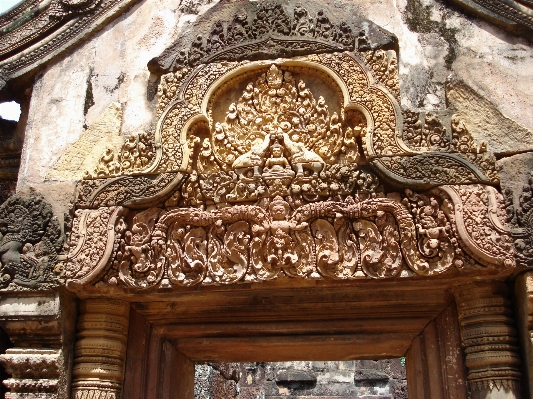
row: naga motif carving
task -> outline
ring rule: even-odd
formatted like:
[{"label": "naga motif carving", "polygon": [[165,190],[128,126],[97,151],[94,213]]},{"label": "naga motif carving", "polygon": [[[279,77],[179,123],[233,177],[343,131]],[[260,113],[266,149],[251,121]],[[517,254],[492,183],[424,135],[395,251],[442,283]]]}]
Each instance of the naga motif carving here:
[{"label": "naga motif carving", "polygon": [[[396,276],[435,275],[453,271],[463,272],[479,268],[478,260],[488,267],[505,269],[514,265],[510,235],[501,224],[501,199],[484,186],[445,186],[424,195],[407,190],[403,197],[397,193],[375,194],[369,197],[347,196],[343,199],[314,202],[297,201],[292,197],[277,196],[257,200],[255,205],[235,205],[207,211],[197,208],[152,208],[135,214],[130,229],[118,218],[105,217],[101,229],[108,230],[108,254],[100,259],[96,268],[88,269],[96,261],[71,263],[66,270],[73,282],[96,283],[100,286],[123,284],[140,289],[158,286],[163,287],[221,284],[289,278],[322,279],[390,278]],[[70,244],[78,248],[90,248],[79,239]],[[103,211],[88,211],[97,215],[103,215]],[[95,250],[98,255],[104,252],[104,248]],[[83,230],[83,226],[75,226],[75,231]],[[475,211],[464,211],[471,206]]]},{"label": "naga motif carving", "polygon": [[41,289],[56,286],[62,281],[62,265],[59,261],[63,258],[60,254],[62,250],[64,239],[58,220],[53,213],[51,205],[46,202],[42,196],[33,190],[27,195],[14,195],[0,206],[0,287],[10,289]]}]

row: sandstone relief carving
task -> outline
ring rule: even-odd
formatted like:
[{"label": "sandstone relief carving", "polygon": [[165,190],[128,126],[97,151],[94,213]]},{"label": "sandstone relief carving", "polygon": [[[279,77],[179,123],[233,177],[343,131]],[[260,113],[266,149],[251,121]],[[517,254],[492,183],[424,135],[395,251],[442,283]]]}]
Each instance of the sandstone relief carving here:
[{"label": "sandstone relief carving", "polygon": [[396,38],[380,29],[368,20],[355,20],[351,23],[333,20],[323,8],[312,13],[300,4],[287,8],[277,2],[261,2],[255,7],[244,4],[242,10],[226,21],[218,20],[212,25],[209,34],[192,37],[189,45],[179,41],[170,47],[159,57],[152,60],[148,65],[151,70],[157,72],[166,72],[175,71],[184,66],[194,66],[212,62],[263,59],[310,54],[314,53],[353,50],[368,50],[395,46]]},{"label": "sandstone relief carving", "polygon": [[63,280],[62,264],[59,260],[65,260],[61,255],[64,239],[58,220],[54,215],[51,207],[40,194],[33,191],[28,195],[15,195],[11,197],[4,203],[0,207],[0,287],[10,289],[42,289],[59,285]]},{"label": "sandstone relief carving", "polygon": [[[218,63],[215,58],[232,46],[237,26],[216,23],[208,40],[198,39],[184,57],[162,77],[158,90],[157,125],[153,133],[126,138],[120,152],[105,151],[97,165],[78,186],[77,206],[66,273],[72,284],[122,285],[138,288],[220,284],[288,278],[323,279],[390,278],[465,272],[482,269],[495,273],[515,267],[510,229],[506,226],[501,196],[491,187],[479,185],[457,186],[466,183],[498,183],[495,160],[484,142],[476,142],[458,115],[447,112],[420,113],[400,110],[397,59],[395,50],[358,48],[358,52],[344,52],[313,54],[288,60]],[[321,30],[303,8],[295,9],[295,24],[280,5],[260,5],[257,19],[241,34],[270,36],[281,34],[299,41]],[[388,187],[389,182],[412,187],[401,194]],[[263,25],[272,15],[283,16],[278,25]],[[259,51],[261,45],[254,41],[248,48]],[[416,192],[436,186],[441,186],[429,192]]]},{"label": "sandstone relief carving", "polygon": [[[159,102],[157,112],[159,119],[152,140],[148,135],[132,136],[126,140],[119,155],[107,149],[97,167],[87,173],[86,178],[96,182],[81,184],[80,192],[91,192],[91,196],[100,198],[99,190],[108,191],[109,182],[103,178],[182,172],[189,176],[183,190],[184,203],[197,204],[235,202],[248,198],[254,200],[262,196],[285,195],[303,191],[308,195],[328,196],[374,190],[380,183],[371,168],[387,179],[421,189],[441,184],[498,183],[494,156],[487,151],[485,142],[476,143],[461,120],[455,116],[433,114],[423,115],[405,112],[402,118],[395,96],[399,90],[395,51],[371,50],[355,54],[341,53],[310,55],[293,61],[287,60],[277,63],[260,62],[244,64],[239,62],[205,64],[194,70],[187,67],[163,76],[158,91]],[[234,85],[241,85],[243,94],[232,102],[227,99]],[[316,84],[329,86],[329,90],[321,89],[316,95]],[[286,174],[279,180],[282,165],[286,166]],[[215,193],[214,181],[222,182]],[[250,176],[245,175],[251,167],[255,168]],[[220,104],[226,104],[224,116]],[[143,179],[135,178],[136,185]],[[403,134],[397,133],[403,125]],[[311,78],[312,87],[306,83]]]},{"label": "sandstone relief carving", "polygon": [[533,263],[533,241],[532,237],[533,233],[533,172],[531,172],[528,181],[524,186],[519,198],[519,203],[515,210],[513,203],[513,196],[511,191],[505,192],[507,204],[507,219],[512,227],[512,234],[514,241],[514,246],[516,251],[518,264],[530,267]]},{"label": "sandstone relief carving", "polygon": [[[220,284],[288,278],[321,279],[389,278],[482,271],[501,273],[515,266],[510,229],[506,225],[502,198],[493,187],[465,183],[498,182],[494,157],[483,142],[477,143],[458,116],[448,112],[430,113],[401,112],[396,98],[398,87],[395,51],[368,50],[357,53],[316,54],[289,60],[248,63],[232,62],[201,65],[194,70],[187,66],[163,76],[158,91],[157,125],[152,142],[143,144],[147,162],[134,163],[141,154],[137,138],[127,138],[119,157],[105,153],[98,167],[79,185],[76,217],[66,272],[71,284],[92,284],[144,288]],[[389,188],[389,182],[413,187],[401,194]],[[110,164],[115,161],[117,177],[103,179],[109,173]],[[414,191],[441,185],[429,192]],[[139,209],[126,215],[126,207]],[[106,244],[99,238],[107,231]]]},{"label": "sandstone relief carving", "polygon": [[[183,207],[154,208],[134,213],[131,225],[127,225],[121,215],[125,212],[108,208],[84,211],[82,223],[75,224],[71,246],[76,248],[67,267],[67,276],[75,283],[95,283],[99,286],[124,285],[139,288],[223,284],[289,278],[318,279],[326,278],[341,279],[407,277],[414,275],[433,275],[481,270],[505,270],[515,266],[510,232],[503,227],[505,212],[501,198],[490,188],[480,186],[445,186],[425,194],[408,191],[403,195],[377,193],[369,197],[347,196],[343,199],[314,202],[278,195],[256,201],[256,205],[235,205],[207,211],[197,208]],[[107,248],[84,242],[91,237],[100,237],[107,230]]]}]

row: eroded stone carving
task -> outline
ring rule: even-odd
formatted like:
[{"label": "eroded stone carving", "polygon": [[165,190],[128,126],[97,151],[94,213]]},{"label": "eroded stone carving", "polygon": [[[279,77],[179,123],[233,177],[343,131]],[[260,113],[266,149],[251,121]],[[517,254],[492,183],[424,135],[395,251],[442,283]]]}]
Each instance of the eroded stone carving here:
[{"label": "eroded stone carving", "polygon": [[2,382],[11,391],[5,396],[8,398],[21,398],[25,397],[52,398],[57,397],[60,373],[61,351],[56,349],[18,348],[7,349],[7,352],[0,357],[0,363],[12,377]]},{"label": "eroded stone carving", "polygon": [[60,284],[62,277],[62,267],[59,261],[64,239],[58,220],[54,215],[51,207],[40,194],[32,190],[27,196],[17,195],[9,198],[0,208],[0,284],[2,288],[14,289],[22,287],[30,289],[51,287]]},{"label": "eroded stone carving", "polygon": [[[198,35],[188,48],[184,48],[178,43],[166,50],[162,56],[151,61],[149,66],[154,69],[174,71],[184,66],[196,66],[203,63],[249,59],[275,58],[289,55],[293,56],[312,53],[351,50],[355,48],[369,49],[370,44],[366,34],[371,23],[362,24],[357,27],[344,21],[340,22],[330,19],[325,10],[320,10],[313,16],[300,3],[291,10],[276,2],[263,2],[254,10],[241,10],[229,21],[217,21],[212,25],[210,33],[204,36]],[[383,36],[381,45],[394,42],[393,36],[386,37],[379,31],[373,34]],[[374,43],[375,49],[380,45]]]},{"label": "eroded stone carving", "polygon": [[[462,242],[471,243],[465,248],[466,252],[483,265],[495,265],[506,267],[514,267],[516,263],[512,242],[510,226],[505,223],[507,218],[503,196],[494,187],[479,185],[462,186],[445,186],[434,191],[443,191],[451,198],[449,205],[453,204],[455,222],[452,226],[457,232]],[[452,212],[452,207],[448,206],[444,210],[448,213]],[[488,230],[492,233],[487,234]]]},{"label": "eroded stone carving", "polygon": [[470,1],[462,0],[453,0],[458,4],[469,11],[473,12],[478,16],[507,29],[513,32],[527,37],[533,30],[533,4],[528,1],[518,1],[512,0],[508,1],[500,0],[474,0]]},{"label": "eroded stone carving", "polygon": [[92,172],[87,171],[83,179],[107,178],[121,175],[130,174],[137,171],[145,169],[151,164],[154,158],[154,142],[153,137],[147,133],[141,133],[134,135],[130,135],[123,144],[119,154],[115,154],[113,148],[107,148],[100,158],[96,167]]},{"label": "eroded stone carving", "polygon": [[504,193],[507,200],[507,219],[513,228],[512,233],[518,262],[526,266],[531,266],[533,263],[533,172],[530,172],[527,184],[524,185],[519,198],[519,203],[515,210],[513,203],[513,193],[508,190]]}]

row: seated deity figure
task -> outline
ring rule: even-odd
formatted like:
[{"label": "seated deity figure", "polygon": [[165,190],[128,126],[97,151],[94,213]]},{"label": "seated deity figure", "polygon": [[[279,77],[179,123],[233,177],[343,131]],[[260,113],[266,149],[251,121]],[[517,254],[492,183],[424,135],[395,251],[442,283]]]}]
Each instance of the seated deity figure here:
[{"label": "seated deity figure", "polygon": [[263,176],[269,176],[276,177],[274,176],[286,177],[288,176],[293,177],[294,173],[288,160],[283,154],[283,147],[279,143],[275,142],[270,148],[271,152],[271,156],[265,161],[263,172]]}]

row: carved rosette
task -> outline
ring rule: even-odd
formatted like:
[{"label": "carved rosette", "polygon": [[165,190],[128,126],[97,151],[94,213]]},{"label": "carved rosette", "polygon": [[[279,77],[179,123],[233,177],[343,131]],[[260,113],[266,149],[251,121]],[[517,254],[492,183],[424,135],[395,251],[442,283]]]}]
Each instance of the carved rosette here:
[{"label": "carved rosette", "polygon": [[75,346],[73,374],[72,399],[120,399],[122,394],[122,387],[124,375],[124,368],[129,318],[129,303],[117,300],[103,299],[87,299],[81,303],[77,339]]},{"label": "carved rosette", "polygon": [[466,359],[465,363],[468,369],[468,379],[473,399],[489,397],[489,392],[494,391],[512,392],[513,397],[519,397],[521,374],[521,362],[518,350],[517,332],[514,323],[512,304],[509,298],[508,287],[503,283],[485,283],[471,284],[459,287],[456,291],[456,298],[458,307],[462,341]]}]

